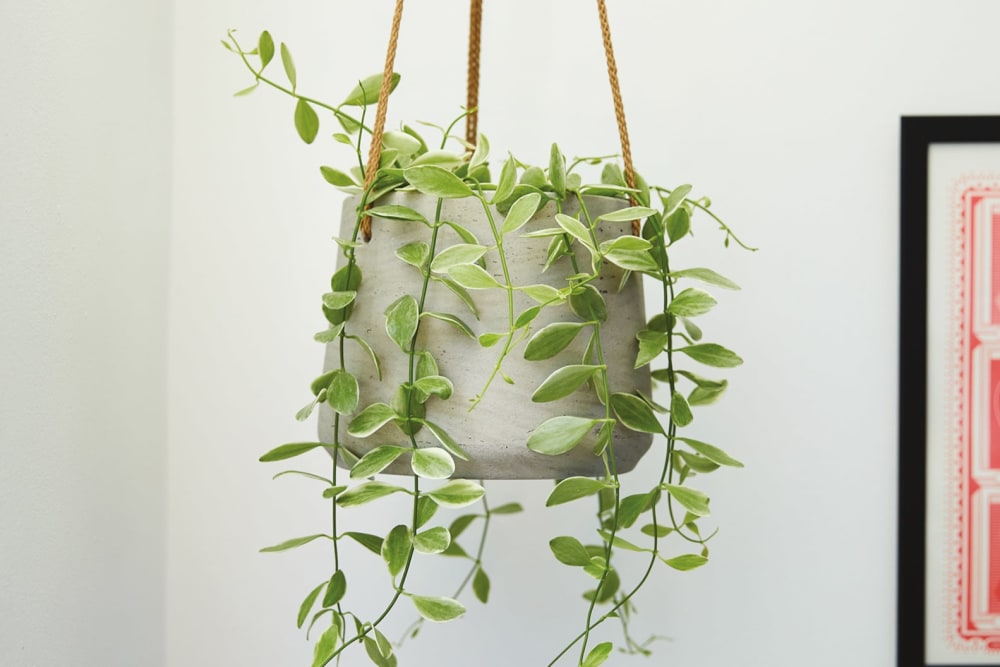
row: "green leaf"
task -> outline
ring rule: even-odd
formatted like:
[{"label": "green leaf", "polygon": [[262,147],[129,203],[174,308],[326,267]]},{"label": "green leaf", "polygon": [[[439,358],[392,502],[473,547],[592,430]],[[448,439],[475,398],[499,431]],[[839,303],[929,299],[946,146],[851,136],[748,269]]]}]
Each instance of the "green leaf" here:
[{"label": "green leaf", "polygon": [[313,607],[320,593],[327,584],[328,583],[324,581],[311,591],[304,599],[300,606],[297,617],[297,627],[301,628]]},{"label": "green leaf", "polygon": [[490,510],[491,514],[513,514],[523,512],[523,507],[518,503],[514,502],[505,504]]},{"label": "green leaf", "polygon": [[271,462],[289,459],[319,447],[332,446],[325,443],[313,442],[295,442],[281,445],[267,452],[259,458],[259,462]]},{"label": "green leaf", "polygon": [[605,662],[612,652],[613,646],[611,642],[602,642],[594,647],[587,656],[580,667],[597,667]]},{"label": "green leaf", "polygon": [[541,312],[541,306],[531,306],[521,313],[519,314],[514,323],[513,329],[518,329],[528,326]]},{"label": "green leaf", "polygon": [[469,480],[460,479],[450,481],[438,488],[426,493],[440,504],[445,506],[458,508],[466,506],[477,501],[484,495],[485,491],[482,486]]},{"label": "green leaf", "polygon": [[509,156],[502,167],[500,176],[494,196],[490,203],[495,205],[509,198],[513,193],[516,182],[516,163],[513,156]]},{"label": "green leaf", "polygon": [[709,366],[726,368],[740,366],[744,362],[738,355],[720,345],[711,343],[703,343],[680,348],[677,350],[686,354],[694,360]]},{"label": "green leaf", "polygon": [[490,590],[490,580],[480,564],[477,568],[472,581],[472,585],[473,591],[476,597],[481,603],[486,604],[488,601]]},{"label": "green leaf", "polygon": [[574,313],[584,320],[603,322],[607,320],[607,308],[605,300],[598,290],[592,285],[588,284],[574,290],[569,299],[569,304]]},{"label": "green leaf", "polygon": [[681,278],[686,277],[696,279],[702,282],[727,289],[734,290],[740,290],[740,286],[734,282],[727,278],[710,269],[704,268],[692,268],[671,272],[668,277],[677,278]]},{"label": "green leaf", "polygon": [[[322,494],[323,498],[328,499],[334,498],[344,491],[348,488],[346,485],[337,485],[324,489]],[[294,472],[293,470],[288,472]]]},{"label": "green leaf", "polygon": [[565,197],[566,187],[566,172],[565,159],[557,144],[553,143],[550,151],[549,172],[548,170],[549,181],[558,197],[561,199]]},{"label": "green leaf", "polygon": [[650,493],[629,495],[621,500],[618,516],[618,525],[622,528],[629,528],[636,522],[641,514],[652,508],[651,497]]},{"label": "green leaf", "polygon": [[[719,464],[697,454],[681,450],[676,450],[673,454],[681,459],[683,466],[687,466],[692,471],[698,473],[709,473],[719,469]],[[680,464],[676,467],[682,467]]]},{"label": "green leaf", "polygon": [[351,469],[350,474],[351,479],[355,480],[370,477],[381,472],[409,449],[404,447],[387,445],[383,445],[375,448],[366,453]]},{"label": "green leaf", "polygon": [[472,330],[465,322],[456,316],[448,313],[426,311],[421,313],[421,317],[428,317],[449,323],[465,335],[474,340],[477,338]]},{"label": "green leaf", "polygon": [[675,188],[663,202],[664,208],[663,215],[669,215],[675,211],[683,202],[692,189],[692,185],[684,184]]},{"label": "green leaf", "polygon": [[422,146],[421,141],[409,133],[402,131],[385,131],[382,137],[382,143],[385,148],[398,151],[401,156],[409,156],[420,151]]},{"label": "green leaf", "polygon": [[662,525],[646,524],[640,530],[642,533],[652,537],[657,537],[661,538],[670,534],[674,530],[670,528]]},{"label": "green leaf", "polygon": [[259,35],[257,50],[261,60],[261,72],[273,58],[274,52],[274,44],[273,39],[269,32],[265,30]]},{"label": "green leaf", "polygon": [[444,551],[441,555],[446,556],[473,559],[456,541],[452,541],[452,542],[448,549]]},{"label": "green leaf", "polygon": [[[349,264],[334,272],[331,281],[331,290],[334,292],[357,291],[362,281],[362,273],[359,267]],[[352,310],[352,305],[348,305],[345,309],[331,309],[324,307],[323,311],[327,319],[331,325],[336,326],[341,324],[349,317]]]},{"label": "green leaf", "polygon": [[551,539],[549,543],[550,548],[557,560],[567,565],[574,566],[587,566],[590,562],[590,555],[581,542],[575,538],[570,536],[562,536]]},{"label": "green leaf", "polygon": [[341,624],[338,615],[334,614],[332,624],[324,631],[314,647],[314,656],[312,667],[321,667],[327,664],[332,658],[335,652],[340,639]]},{"label": "green leaf", "polygon": [[437,165],[421,165],[404,169],[403,174],[405,179],[420,192],[427,195],[444,199],[470,197],[474,194],[470,187],[453,173]]},{"label": "green leaf", "polygon": [[375,481],[370,481],[351,488],[339,495],[336,501],[337,505],[344,507],[358,506],[397,493],[407,493],[407,490],[402,487],[381,482]]},{"label": "green leaf", "polygon": [[323,305],[327,308],[334,310],[341,309],[354,302],[358,293],[354,291],[339,291],[323,294]]},{"label": "green leaf", "polygon": [[439,376],[439,368],[432,354],[426,350],[422,350],[416,353],[416,376],[418,379],[428,377]]},{"label": "green leaf", "polygon": [[496,279],[488,272],[476,264],[460,264],[451,267],[448,272],[452,279],[463,287],[470,289],[485,289],[498,287],[500,286]]},{"label": "green leaf", "polygon": [[482,515],[475,514],[468,514],[457,517],[448,528],[453,540],[457,539],[468,527],[472,523]]},{"label": "green leaf", "polygon": [[713,388],[695,387],[689,395],[688,400],[689,405],[693,406],[708,405],[717,401],[726,390],[728,383],[724,380],[719,388]]},{"label": "green leaf", "polygon": [[548,376],[530,397],[533,402],[546,402],[556,400],[572,394],[590,379],[597,372],[604,369],[604,366],[581,365],[569,365],[558,369]]},{"label": "green leaf", "polygon": [[500,234],[505,235],[516,231],[526,224],[539,208],[541,201],[541,195],[538,193],[529,193],[516,200],[509,210],[500,229]]},{"label": "green leaf", "polygon": [[285,73],[291,85],[293,93],[295,91],[297,84],[297,75],[295,66],[290,51],[283,41],[280,46],[280,54]]},{"label": "green leaf", "polygon": [[383,542],[381,550],[381,555],[387,566],[392,577],[397,576],[404,568],[410,553],[411,543],[409,531],[407,525],[399,524],[392,528]]},{"label": "green leaf", "polygon": [[436,513],[439,507],[433,499],[422,495],[417,502],[417,519],[415,523],[415,528],[418,529],[427,523]]},{"label": "green leaf", "polygon": [[584,566],[584,571],[595,579],[601,579],[608,570],[608,566],[607,562],[603,556],[592,556],[589,563]]},{"label": "green leaf", "polygon": [[342,600],[346,592],[347,584],[345,575],[342,570],[337,570],[330,579],[326,594],[323,599],[323,607],[332,607]]},{"label": "green leaf", "polygon": [[[348,106],[366,106],[374,103],[378,101],[379,95],[383,80],[383,74],[377,74],[365,78],[355,87],[347,97],[342,104]],[[399,74],[393,72],[390,82],[390,93],[395,89],[399,82],[400,78]]]},{"label": "green leaf", "polygon": [[638,332],[636,336],[638,341],[638,352],[634,368],[638,369],[646,365],[658,357],[664,350],[669,340],[669,334],[646,329]]},{"label": "green leaf", "polygon": [[585,477],[571,477],[559,482],[549,496],[546,502],[546,506],[554,506],[575,500],[580,498],[594,495],[606,488],[613,488],[613,484]]},{"label": "green leaf", "polygon": [[687,288],[676,295],[666,308],[667,312],[680,317],[691,317],[701,315],[710,311],[718,302],[707,292],[694,288]]},{"label": "green leaf", "polygon": [[451,535],[448,529],[442,526],[437,526],[415,535],[413,539],[413,546],[419,552],[425,554],[436,554],[441,553],[447,549],[451,543]]},{"label": "green leaf", "polygon": [[391,407],[384,403],[379,402],[368,406],[351,421],[348,427],[348,433],[352,436],[361,438],[365,438],[377,431],[390,421],[399,417]]},{"label": "green leaf", "polygon": [[708,516],[710,513],[708,496],[702,492],[682,486],[670,484],[663,484],[661,488],[665,490],[679,503],[689,512],[697,516]]},{"label": "green leaf", "polygon": [[487,332],[480,335],[477,339],[480,345],[485,348],[492,347],[508,335],[505,333]]},{"label": "green leaf", "polygon": [[319,120],[317,114],[306,100],[300,98],[296,105],[294,117],[294,121],[296,129],[301,139],[307,144],[311,144],[317,136],[319,128]]},{"label": "green leaf", "polygon": [[432,276],[432,279],[439,281],[455,294],[469,309],[474,316],[479,320],[479,313],[476,305],[468,291],[463,287],[450,278],[443,276]]},{"label": "green leaf", "polygon": [[327,166],[320,166],[321,176],[329,183],[337,187],[349,187],[358,185],[351,176],[337,169]]},{"label": "green leaf", "polygon": [[680,207],[666,217],[666,229],[668,238],[671,242],[675,242],[682,238],[690,232],[690,214],[686,208]]},{"label": "green leaf", "polygon": [[259,86],[259,81],[250,86],[242,89],[234,93],[234,97],[242,97],[248,95],[256,90]]},{"label": "green leaf", "polygon": [[406,206],[400,205],[384,205],[386,206],[371,207],[367,212],[370,216],[388,219],[406,221],[414,221],[429,224],[424,216],[416,210]]},{"label": "green leaf", "polygon": [[570,322],[558,322],[547,325],[533,335],[525,347],[524,358],[532,361],[543,360],[551,358],[566,348],[574,339],[579,332],[587,324]]},{"label": "green leaf", "polygon": [[623,538],[619,535],[616,535],[612,538],[610,531],[602,530],[599,533],[605,542],[611,542],[614,547],[634,552],[650,552],[650,550],[639,546]]},{"label": "green leaf", "polygon": [[430,249],[427,243],[420,241],[416,241],[404,245],[398,248],[395,252],[396,256],[406,263],[422,270],[426,264],[430,253]]},{"label": "green leaf", "polygon": [[433,395],[446,400],[452,395],[454,389],[453,384],[448,378],[438,375],[429,375],[418,379],[414,384],[414,387],[428,396]]},{"label": "green leaf", "polygon": [[656,209],[640,206],[635,206],[613,211],[599,216],[598,219],[609,222],[630,222],[634,220],[647,218],[658,213]]},{"label": "green leaf", "polygon": [[350,531],[352,532],[345,532],[344,535],[356,541],[370,551],[377,555],[381,555],[381,548],[383,543],[383,539],[375,535],[367,533],[356,532]]},{"label": "green leaf", "polygon": [[621,236],[612,240],[606,241],[601,243],[600,248],[602,253],[606,253],[612,250],[623,250],[646,251],[653,247],[649,240],[633,236]]},{"label": "green leaf", "polygon": [[335,369],[327,389],[327,402],[337,413],[345,415],[352,413],[357,407],[359,399],[359,388],[357,378],[350,373],[341,369]]},{"label": "green leaf", "polygon": [[337,339],[343,331],[344,323],[340,323],[342,324],[329,326],[325,331],[317,332],[314,336],[314,340],[323,343],[330,343]]},{"label": "green leaf", "polygon": [[543,284],[537,284],[518,288],[533,300],[540,304],[547,304],[551,302],[559,301],[563,299],[561,292],[557,289],[549,285]]},{"label": "green leaf", "polygon": [[427,165],[435,165],[443,168],[449,170],[456,168],[463,164],[464,160],[462,155],[442,150],[432,150],[422,154],[415,158],[409,166],[411,167]]},{"label": "green leaf", "polygon": [[433,622],[446,622],[462,616],[466,610],[464,606],[456,600],[450,598],[413,595],[409,595],[418,613],[424,618]]},{"label": "green leaf", "polygon": [[616,265],[626,270],[647,273],[653,275],[657,275],[659,271],[659,267],[648,251],[642,250],[618,249],[612,249],[604,255],[606,259]]},{"label": "green leaf", "polygon": [[436,255],[431,263],[431,269],[436,272],[443,273],[455,266],[465,264],[472,264],[479,260],[487,251],[486,247],[481,245],[461,243],[451,246],[445,249]]},{"label": "green leaf", "polygon": [[679,427],[687,426],[693,419],[693,415],[689,406],[685,398],[680,392],[674,391],[671,398],[671,420]]},{"label": "green leaf", "polygon": [[469,162],[469,172],[473,171],[478,167],[485,164],[489,157],[490,146],[486,136],[480,133],[477,139],[475,148]]},{"label": "green leaf", "polygon": [[469,455],[442,427],[432,422],[424,420],[416,420],[420,423],[427,427],[443,447],[454,456],[465,461],[469,461]]},{"label": "green leaf", "polygon": [[332,539],[329,535],[323,534],[314,534],[306,536],[289,539],[276,545],[271,546],[260,549],[261,553],[279,552],[295,548],[322,538],[328,539]]},{"label": "green leaf", "polygon": [[368,355],[372,362],[375,369],[378,380],[381,381],[382,377],[381,370],[381,366],[378,358],[374,350],[368,342],[358,336],[348,335],[344,338],[350,339],[357,343]]},{"label": "green leaf", "polygon": [[694,451],[714,462],[724,466],[742,468],[744,464],[730,456],[722,450],[714,446],[694,439],[678,437],[676,439],[683,442]]},{"label": "green leaf", "polygon": [[696,554],[687,554],[668,559],[664,558],[663,562],[672,568],[681,571],[688,571],[700,567],[708,562],[707,557]]},{"label": "green leaf", "polygon": [[413,451],[411,465],[413,472],[418,476],[429,479],[445,479],[451,476],[455,470],[455,461],[445,449],[434,447],[420,448]]},{"label": "green leaf", "polygon": [[685,330],[690,338],[695,341],[700,341],[702,337],[702,331],[693,321],[685,317],[680,318]]},{"label": "green leaf", "polygon": [[549,455],[558,455],[570,451],[589,433],[600,420],[569,416],[559,416],[548,419],[538,426],[529,436],[527,440],[527,447],[534,452]]},{"label": "green leaf", "polygon": [[557,213],[555,219],[558,225],[566,232],[575,238],[579,241],[592,252],[596,252],[589,231],[585,225],[576,219],[564,214]]},{"label": "green leaf", "polygon": [[385,311],[386,321],[386,330],[391,339],[400,347],[403,352],[409,352],[412,340],[416,333],[418,324],[419,308],[418,302],[414,296],[406,294],[392,303]]},{"label": "green leaf", "polygon": [[618,392],[611,395],[611,405],[619,421],[630,430],[657,434],[664,433],[662,426],[649,405],[639,397],[632,394]]},{"label": "green leaf", "polygon": [[393,652],[391,643],[376,627],[373,631],[374,637],[370,636],[365,636],[363,642],[366,653],[373,664],[377,667],[397,667],[398,662]]}]

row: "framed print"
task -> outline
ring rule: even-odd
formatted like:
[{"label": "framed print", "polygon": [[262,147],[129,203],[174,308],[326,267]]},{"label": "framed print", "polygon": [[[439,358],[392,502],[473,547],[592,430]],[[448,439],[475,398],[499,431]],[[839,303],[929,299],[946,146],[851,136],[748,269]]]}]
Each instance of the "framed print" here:
[{"label": "framed print", "polygon": [[1000,665],[1000,116],[963,117],[903,117],[901,128],[901,160],[899,492],[897,667]]}]

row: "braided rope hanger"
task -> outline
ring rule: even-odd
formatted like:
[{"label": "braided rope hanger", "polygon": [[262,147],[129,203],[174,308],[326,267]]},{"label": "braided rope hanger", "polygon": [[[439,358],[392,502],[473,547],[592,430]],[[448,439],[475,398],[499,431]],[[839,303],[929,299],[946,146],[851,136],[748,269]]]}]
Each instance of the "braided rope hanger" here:
[{"label": "braided rope hanger", "polygon": [[[380,161],[382,140],[403,8],[403,0],[396,0],[370,148],[365,171],[364,191],[368,192],[373,184]],[[607,13],[605,0],[597,0],[599,18],[623,160],[626,185],[631,189],[635,189],[635,176],[628,133]],[[466,143],[473,147],[477,143],[478,109],[478,98],[480,71],[482,0],[471,0],[467,79]],[[360,231],[365,241],[371,241],[371,218],[366,214],[361,222]],[[640,232],[640,221],[635,219],[632,223],[632,233],[637,236]],[[630,194],[630,203],[635,204],[634,197]]]}]

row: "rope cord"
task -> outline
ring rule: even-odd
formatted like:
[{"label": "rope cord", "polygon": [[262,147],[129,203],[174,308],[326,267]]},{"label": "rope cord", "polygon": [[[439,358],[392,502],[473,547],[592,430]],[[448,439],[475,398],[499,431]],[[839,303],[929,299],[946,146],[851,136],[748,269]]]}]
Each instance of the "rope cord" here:
[{"label": "rope cord", "polygon": [[[612,42],[610,27],[608,20],[605,0],[597,0],[597,4],[610,84],[611,88],[624,165],[624,174],[626,185],[630,188],[635,189],[635,176],[627,127]],[[638,236],[640,232],[640,221],[635,219],[632,223],[632,234]],[[634,205],[636,200],[630,193],[630,201]]]},{"label": "rope cord", "polygon": [[466,108],[468,112],[466,119],[466,141],[472,148],[476,145],[478,137],[478,102],[480,71],[482,8],[483,0],[471,0],[470,9],[467,81],[467,97]]},{"label": "rope cord", "polygon": [[[403,0],[396,0],[392,24],[383,73],[383,78],[379,95],[376,115],[365,173],[364,190],[368,191],[373,183],[378,169],[381,156],[381,146],[390,91],[403,7]],[[371,216],[365,215],[361,222],[360,229],[365,242],[371,240]]]}]

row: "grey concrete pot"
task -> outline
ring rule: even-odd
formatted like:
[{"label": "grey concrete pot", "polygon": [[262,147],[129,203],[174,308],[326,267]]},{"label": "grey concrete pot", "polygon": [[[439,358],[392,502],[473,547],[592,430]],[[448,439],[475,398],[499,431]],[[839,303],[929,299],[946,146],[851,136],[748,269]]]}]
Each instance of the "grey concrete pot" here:
[{"label": "grey concrete pot", "polygon": [[[555,457],[531,452],[525,445],[529,433],[545,420],[560,414],[603,419],[606,410],[587,385],[564,399],[546,403],[533,403],[529,396],[556,368],[581,362],[587,337],[585,332],[553,359],[529,362],[522,357],[526,339],[517,344],[503,363],[503,371],[515,381],[511,385],[497,377],[477,407],[469,412],[470,402],[482,389],[497,360],[502,344],[485,349],[446,322],[422,317],[415,347],[430,351],[439,364],[440,373],[453,381],[456,392],[447,401],[432,397],[427,403],[427,418],[445,429],[470,455],[471,461],[458,461],[454,477],[477,479],[560,479],[575,475],[600,476],[605,472],[600,459],[592,453],[597,429],[572,451]],[[423,224],[373,218],[373,240],[357,249],[357,261],[364,275],[347,328],[370,342],[382,364],[381,383],[367,353],[354,343],[345,344],[345,367],[358,378],[361,398],[358,410],[378,401],[390,403],[397,387],[407,379],[407,358],[385,332],[385,308],[407,292],[419,298],[420,276],[415,268],[405,264],[393,254],[402,245],[416,241],[430,242],[430,230]],[[612,391],[650,393],[649,367],[633,370],[637,349],[636,332],[645,326],[642,283],[635,275],[619,293],[621,270],[610,264],[598,288],[608,304],[608,321],[602,328],[602,341]],[[479,321],[448,288],[432,280],[424,310],[456,314],[478,334],[507,330],[507,295],[504,289],[469,290],[481,313]],[[549,238],[525,239],[516,233],[506,236],[504,244],[513,285],[546,283],[561,289],[573,272],[567,261],[560,261],[543,274]],[[471,199],[445,200],[441,219],[455,221],[474,232],[484,245],[492,245],[492,233],[479,201]],[[631,470],[650,445],[652,436],[619,427],[615,429],[614,446],[619,473]],[[408,438],[391,422],[365,439],[350,438],[342,428],[341,443],[358,457],[380,445],[409,445]],[[437,200],[417,193],[397,192],[380,199],[378,205],[403,204],[433,220]],[[580,321],[566,306],[545,308],[531,326],[533,332],[554,321]],[[554,226],[555,203],[549,201],[520,232]],[[333,442],[334,412],[325,404],[320,404],[319,433],[322,442]],[[619,199],[587,197],[587,208],[594,217],[626,205]],[[341,238],[351,238],[359,200],[352,198],[344,204]],[[628,223],[599,223],[598,237],[612,238],[628,232]],[[438,235],[438,250],[463,241],[446,225]],[[340,367],[340,346],[333,342],[327,349],[325,371]],[[485,255],[486,269],[503,283],[503,275],[495,250]],[[401,457],[384,472],[410,474],[409,457]],[[419,445],[437,446],[437,442],[425,427],[415,434]],[[536,303],[522,294],[515,293],[516,314]],[[564,212],[573,216],[579,209],[576,201],[565,204]],[[504,217],[494,211],[497,226]]]}]

